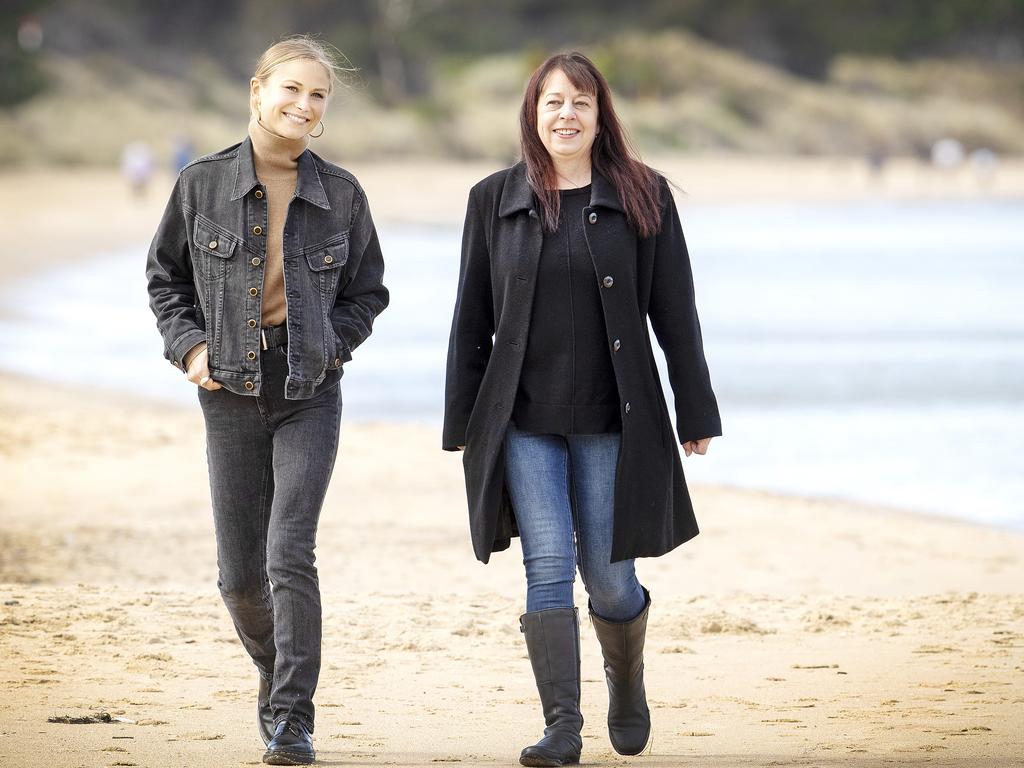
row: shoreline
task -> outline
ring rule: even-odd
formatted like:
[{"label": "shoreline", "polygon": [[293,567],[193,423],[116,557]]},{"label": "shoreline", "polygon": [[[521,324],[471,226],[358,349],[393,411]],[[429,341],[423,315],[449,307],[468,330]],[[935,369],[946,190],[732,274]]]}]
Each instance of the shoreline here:
[{"label": "shoreline", "polygon": [[[201,412],[198,407],[166,406],[143,397],[45,383],[0,373],[0,453],[4,458],[5,491],[0,500],[8,552],[21,552],[24,563],[0,561],[0,582],[25,569],[40,583],[73,583],[86,574],[115,576],[123,558],[137,578],[153,581],[145,572],[149,562],[169,562],[154,534],[158,531],[187,548],[188,556],[205,561],[187,534],[208,529],[208,519],[193,515],[209,506]],[[836,564],[819,563],[823,573],[815,573],[816,556],[799,566],[788,559],[802,557],[801,537],[787,538],[785,530],[801,531],[849,562],[890,557],[887,544],[876,555],[870,551],[875,534],[903,539],[913,531],[914,542],[900,545],[919,554],[934,549],[954,557],[960,540],[1020,554],[1024,584],[1024,532],[884,504],[700,483],[691,488],[702,534],[678,551],[683,561],[710,547],[724,547],[721,516],[735,520],[734,529],[744,531],[743,550],[769,541],[778,552],[758,555],[758,563],[773,562],[770,572],[787,594],[796,591],[786,571],[801,572],[814,583],[841,585],[882,592],[892,591],[883,569],[865,576],[864,584],[851,583],[843,573],[827,574]],[[470,562],[450,568],[464,571],[469,586],[475,569],[469,546],[461,461],[440,449],[439,429],[428,424],[343,420],[341,447],[329,501],[342,510],[351,504],[408,521],[412,529],[401,541],[415,542],[414,532],[443,531],[442,545],[464,551]],[[904,576],[904,583],[952,590],[972,583],[975,590],[1016,591],[1018,586],[997,576],[1004,568],[1001,555],[990,574],[976,573],[965,563],[940,575],[929,570]],[[106,552],[113,542],[93,511],[147,552]],[[516,555],[504,551],[492,558],[506,576],[520,567]],[[165,515],[173,508],[189,509],[190,523],[180,532]],[[42,486],[52,465],[70,468],[57,486]],[[672,570],[674,557],[643,560],[645,570]],[[136,521],[135,500],[154,506],[154,512]],[[745,590],[753,586],[741,573],[723,580]],[[174,467],[173,487],[182,491],[163,498],[170,479],[161,467]],[[386,521],[373,519],[368,523],[374,536],[388,532]],[[400,488],[390,478],[396,464],[407,468]],[[26,505],[35,511],[28,519],[11,513]],[[173,567],[158,568],[158,582],[167,581]],[[116,496],[106,499],[106,487],[121,489]],[[387,542],[386,550],[402,551],[397,542]],[[327,560],[324,567],[344,567],[348,564]],[[354,533],[359,524],[348,522],[341,527]],[[340,532],[325,522],[325,536]],[[709,570],[719,571],[720,564],[704,563]]]},{"label": "shoreline", "polygon": [[[849,508],[853,514],[875,516],[886,518],[905,518],[911,521],[965,526],[970,530],[994,531],[1024,537],[1024,521],[1016,525],[982,521],[922,508],[907,507],[834,494],[776,490],[769,488],[727,484],[713,482],[702,483],[700,487],[719,492],[750,494],[779,503],[790,502]],[[58,381],[10,371],[0,368],[0,386],[30,387],[75,398],[88,398],[91,402],[107,407],[132,407],[163,410],[180,416],[199,413],[198,406],[173,400],[146,396],[126,389],[121,390],[100,386],[90,386]],[[423,418],[394,420],[343,416],[343,424],[372,429],[396,429],[407,428],[413,431],[432,431],[440,435],[441,422]]]}]

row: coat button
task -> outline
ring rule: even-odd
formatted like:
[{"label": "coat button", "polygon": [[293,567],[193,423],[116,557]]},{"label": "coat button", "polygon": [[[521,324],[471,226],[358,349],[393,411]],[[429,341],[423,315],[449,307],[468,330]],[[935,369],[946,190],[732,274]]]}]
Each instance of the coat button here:
[{"label": "coat button", "polygon": [[596,224],[598,219],[597,215],[595,212],[591,212],[588,217],[589,223],[594,224]]},{"label": "coat button", "polygon": [[325,264],[329,264],[333,263],[333,257],[330,255],[325,255],[323,260]]},{"label": "coat button", "polygon": [[262,260],[258,257],[253,257],[251,261],[252,265],[255,266],[259,266]]},{"label": "coat button", "polygon": [[254,319],[250,319],[247,321],[247,325],[251,328],[255,328],[257,325],[257,321]]},{"label": "coat button", "polygon": [[341,362],[340,358],[335,358],[334,363],[335,367],[339,367],[341,366]]},{"label": "coat button", "polygon": [[621,347],[621,343],[619,339],[615,339],[613,342],[613,350],[617,352],[620,348]]},{"label": "coat button", "polygon": [[536,210],[534,209],[530,209],[529,212],[529,217],[532,218],[536,219],[538,215]]},{"label": "coat button", "polygon": [[258,295],[258,288],[254,287],[253,287],[249,289],[249,295],[254,296]]},{"label": "coat button", "polygon": [[629,402],[626,402],[624,408],[624,409],[627,414],[631,411],[631,406]]},{"label": "coat button", "polygon": [[261,226],[257,225],[255,226],[254,226],[252,230],[253,234],[258,236],[263,234],[263,229]]},{"label": "coat button", "polygon": [[208,247],[212,250],[213,250],[217,249],[218,245],[218,241],[214,240],[213,240],[209,242]]},{"label": "coat button", "polygon": [[247,357],[249,360],[253,360],[256,358],[256,354],[254,351],[251,351],[247,352]]},{"label": "coat button", "polygon": [[258,199],[262,199],[264,196],[263,190],[258,189],[254,192],[254,196]]},{"label": "coat button", "polygon": [[244,388],[249,391],[253,390],[254,389],[254,385],[252,381],[245,381],[244,384]]},{"label": "coat button", "polygon": [[607,276],[603,278],[602,283],[605,288],[610,288],[614,285],[614,281],[611,276]]}]

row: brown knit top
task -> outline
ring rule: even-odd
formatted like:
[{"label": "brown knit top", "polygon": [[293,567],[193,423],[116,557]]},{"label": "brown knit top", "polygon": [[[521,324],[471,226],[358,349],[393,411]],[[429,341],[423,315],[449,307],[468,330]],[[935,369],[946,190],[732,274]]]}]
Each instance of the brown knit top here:
[{"label": "brown knit top", "polygon": [[308,145],[308,137],[290,139],[272,133],[254,118],[249,123],[249,135],[252,142],[254,166],[257,177],[266,189],[267,214],[265,270],[261,306],[261,326],[280,325],[286,318],[286,304],[283,269],[283,231],[288,208],[296,190],[298,158]]}]

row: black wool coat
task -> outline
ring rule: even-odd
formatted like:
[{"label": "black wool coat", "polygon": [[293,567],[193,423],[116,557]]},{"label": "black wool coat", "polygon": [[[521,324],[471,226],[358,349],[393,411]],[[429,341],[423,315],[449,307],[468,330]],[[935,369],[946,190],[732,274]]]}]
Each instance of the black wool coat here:
[{"label": "black wool coat", "polygon": [[[583,211],[585,233],[602,299],[606,335],[619,393],[622,433],[616,476],[612,561],[662,555],[696,535],[698,531],[648,333],[648,316],[667,360],[680,442],[721,435],[721,422],[704,355],[689,259],[678,214],[667,183],[661,179],[662,216],[658,234],[640,239],[629,224],[614,186],[594,170],[590,204]],[[448,351],[443,448],[451,451],[466,446],[463,457],[473,546],[478,559],[487,563],[491,553],[507,548],[518,529],[505,483],[504,439],[516,397],[530,321],[543,234],[535,197],[527,181],[525,164],[521,163],[483,179],[470,192],[463,238],[460,276]]]}]

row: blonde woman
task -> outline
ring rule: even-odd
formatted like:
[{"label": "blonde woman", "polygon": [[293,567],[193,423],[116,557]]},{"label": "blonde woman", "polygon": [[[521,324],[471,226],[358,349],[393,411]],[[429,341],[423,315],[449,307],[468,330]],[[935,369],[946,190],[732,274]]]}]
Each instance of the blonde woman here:
[{"label": "blonde woman", "polygon": [[370,335],[374,318],[388,305],[380,247],[363,190],[351,173],[320,158],[306,146],[326,129],[322,119],[340,72],[337,54],[316,40],[300,36],[276,43],[262,55],[250,84],[251,119],[243,142],[199,159],[182,169],[152,244],[147,261],[148,296],[165,344],[165,356],[196,386],[206,425],[207,451],[218,556],[218,585],[241,642],[258,669],[258,729],[267,747],[262,761],[278,765],[313,763],[314,696],[321,663],[321,607],[314,551],[318,518],[336,457],[342,402],[339,381],[353,350]]}]

